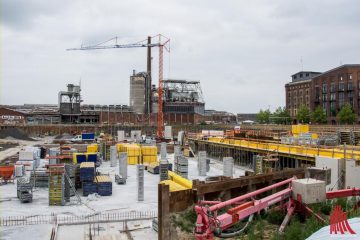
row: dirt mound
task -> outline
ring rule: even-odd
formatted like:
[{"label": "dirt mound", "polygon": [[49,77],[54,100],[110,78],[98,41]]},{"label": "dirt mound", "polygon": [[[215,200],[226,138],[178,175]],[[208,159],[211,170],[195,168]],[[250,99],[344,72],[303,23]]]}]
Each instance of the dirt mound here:
[{"label": "dirt mound", "polygon": [[34,139],[30,138],[26,133],[21,130],[17,128],[8,128],[0,130],[0,139],[14,139],[23,140],[34,141]]}]

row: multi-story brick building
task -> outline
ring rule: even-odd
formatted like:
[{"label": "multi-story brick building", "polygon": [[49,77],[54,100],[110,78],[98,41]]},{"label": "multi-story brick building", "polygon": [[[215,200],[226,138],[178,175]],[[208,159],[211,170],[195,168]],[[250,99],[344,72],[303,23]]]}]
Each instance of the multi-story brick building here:
[{"label": "multi-story brick building", "polygon": [[285,84],[286,94],[286,106],[290,113],[291,117],[296,117],[297,111],[300,105],[305,105],[312,111],[314,111],[316,107],[321,106],[326,112],[328,123],[337,124],[336,114],[340,111],[341,107],[348,103],[352,106],[355,113],[359,116],[360,112],[360,64],[346,64],[322,73],[314,72],[300,72],[292,75],[292,82]]},{"label": "multi-story brick building", "polygon": [[312,87],[311,86],[312,78],[320,74],[322,74],[318,72],[302,71],[291,76],[293,80],[285,85],[286,93],[286,107],[289,112],[291,117],[295,118],[297,114],[298,108],[302,105],[306,105],[310,110],[311,104]]},{"label": "multi-story brick building", "polygon": [[314,90],[312,93],[312,99],[311,110],[313,110],[320,105],[326,112],[328,118],[328,122],[333,124],[337,123],[336,115],[345,104],[348,103],[351,105],[355,113],[359,116],[360,112],[360,95],[359,97],[360,91],[359,92],[360,84],[359,85],[360,78],[360,64],[346,64],[325,72],[322,74],[317,76],[312,79],[312,89]]}]

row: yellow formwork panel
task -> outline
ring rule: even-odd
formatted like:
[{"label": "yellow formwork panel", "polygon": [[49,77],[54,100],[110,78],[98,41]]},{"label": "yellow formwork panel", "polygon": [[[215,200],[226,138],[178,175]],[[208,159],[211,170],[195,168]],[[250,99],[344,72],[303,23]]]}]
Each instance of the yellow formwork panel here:
[{"label": "yellow formwork panel", "polygon": [[159,183],[169,185],[169,188],[170,192],[185,190],[188,188],[186,188],[181,185],[176,183],[176,182],[169,180],[165,180],[163,181],[162,181]]},{"label": "yellow formwork panel", "polygon": [[192,182],[189,180],[180,176],[175,173],[171,171],[168,171],[168,175],[169,179],[173,181],[187,189],[192,189]]},{"label": "yellow formwork panel", "polygon": [[149,156],[157,156],[157,147],[155,146],[143,146],[142,145],[141,150],[142,155]]},{"label": "yellow formwork panel", "polygon": [[97,153],[98,151],[98,145],[96,144],[89,144],[87,147],[87,152],[90,153]]},{"label": "yellow formwork panel", "polygon": [[128,156],[128,165],[134,165],[138,164],[139,157],[137,156]]},{"label": "yellow formwork panel", "polygon": [[157,162],[158,158],[157,160],[157,155],[155,156],[143,156],[145,155],[142,156],[143,162],[144,163],[150,163]]},{"label": "yellow formwork panel", "polygon": [[345,155],[344,153],[344,149],[336,148],[320,148],[303,146],[282,144],[274,143],[267,143],[254,141],[244,140],[236,140],[232,143],[227,139],[223,139],[223,141],[219,141],[219,138],[209,138],[208,142],[213,142],[218,143],[243,147],[243,148],[247,148],[257,150],[277,152],[279,153],[296,155],[304,157],[313,157],[318,156],[335,158],[340,159],[346,158],[349,159],[360,160],[360,151],[348,148]]}]

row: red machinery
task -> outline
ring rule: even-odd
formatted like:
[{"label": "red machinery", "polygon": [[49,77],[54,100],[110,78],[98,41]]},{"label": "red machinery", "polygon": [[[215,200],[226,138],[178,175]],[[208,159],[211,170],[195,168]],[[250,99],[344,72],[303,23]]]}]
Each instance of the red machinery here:
[{"label": "red machinery", "polygon": [[4,182],[5,182],[13,180],[14,169],[14,165],[8,165],[4,166],[0,166],[0,180]]},{"label": "red machinery", "polygon": [[[296,200],[292,198],[292,188],[291,183],[294,178],[291,178],[269,186],[246,194],[223,202],[215,201],[199,201],[198,205],[195,206],[195,210],[197,214],[197,219],[194,233],[196,238],[200,240],[207,239],[213,239],[214,236],[222,238],[233,237],[242,232],[244,228],[231,233],[225,233],[225,231],[240,221],[241,221],[248,217],[250,221],[253,214],[258,213],[262,210],[274,204],[288,200],[285,206],[287,209],[287,214],[283,222],[280,227],[279,231],[283,231],[288,222],[295,211],[300,211],[312,214],[321,221],[325,221],[320,216],[315,213],[301,201],[301,196],[298,196]],[[326,198],[328,199],[352,196],[360,196],[360,188],[348,189],[335,191],[326,193]],[[286,188],[261,199],[255,199],[256,195],[285,186]],[[225,208],[228,208],[225,213],[218,215],[218,211]]]}]

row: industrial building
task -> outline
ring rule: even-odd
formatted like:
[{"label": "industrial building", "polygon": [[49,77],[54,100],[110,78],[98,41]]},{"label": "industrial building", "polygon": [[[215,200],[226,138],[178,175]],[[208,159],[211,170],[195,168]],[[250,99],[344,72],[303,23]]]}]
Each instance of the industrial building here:
[{"label": "industrial building", "polygon": [[359,93],[360,69],[360,64],[346,64],[336,68],[323,72],[325,73],[313,72],[302,72],[292,75],[292,82],[285,84],[286,100],[286,107],[289,111],[291,117],[295,117],[300,106],[303,105],[307,106],[312,111],[314,111],[316,107],[321,106],[326,112],[328,123],[337,124],[336,114],[340,111],[341,107],[348,103],[352,106],[355,113],[358,117],[360,113]]}]

